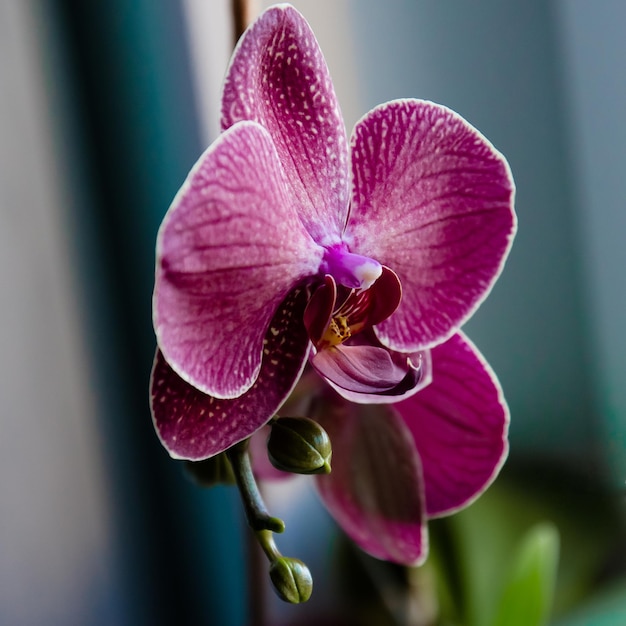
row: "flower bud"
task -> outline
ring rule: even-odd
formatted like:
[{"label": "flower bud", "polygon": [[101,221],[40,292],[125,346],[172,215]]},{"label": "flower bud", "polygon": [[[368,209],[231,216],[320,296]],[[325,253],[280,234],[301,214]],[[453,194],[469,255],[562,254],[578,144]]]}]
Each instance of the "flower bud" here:
[{"label": "flower bud", "polygon": [[276,468],[283,471],[302,474],[329,473],[330,469],[331,447],[330,440],[325,430],[316,422],[310,419],[302,417],[280,417],[273,422],[267,445],[269,459]]},{"label": "flower bud", "polygon": [[211,487],[220,484],[231,485],[235,483],[235,480],[231,465],[225,453],[222,453],[208,459],[200,461],[187,461],[185,464],[186,471],[197,484],[203,487]]},{"label": "flower bud", "polygon": [[305,564],[300,560],[281,556],[271,563],[269,573],[276,592],[281,599],[287,602],[295,604],[306,602],[311,596],[313,583],[311,573]]}]

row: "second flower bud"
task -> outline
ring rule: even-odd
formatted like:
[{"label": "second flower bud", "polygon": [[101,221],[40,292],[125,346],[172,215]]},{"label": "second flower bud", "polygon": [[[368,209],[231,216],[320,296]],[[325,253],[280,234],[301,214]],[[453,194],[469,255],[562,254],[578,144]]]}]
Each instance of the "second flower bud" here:
[{"label": "second flower bud", "polygon": [[276,468],[283,471],[302,474],[330,473],[331,445],[327,432],[316,422],[306,417],[278,417],[271,424],[271,431],[267,445],[269,459]]}]

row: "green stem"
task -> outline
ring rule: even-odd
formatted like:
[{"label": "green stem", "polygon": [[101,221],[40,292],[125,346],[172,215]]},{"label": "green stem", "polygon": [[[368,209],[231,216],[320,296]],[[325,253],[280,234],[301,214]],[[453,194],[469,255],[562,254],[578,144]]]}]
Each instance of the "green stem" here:
[{"label": "green stem", "polygon": [[282,556],[275,543],[271,532],[267,530],[256,531],[257,541],[270,562],[273,562]]},{"label": "green stem", "polygon": [[248,532],[246,541],[248,557],[248,618],[250,626],[268,626],[266,622],[265,616],[267,612],[268,590],[267,581],[267,570],[264,556],[261,550],[258,542],[257,533]]},{"label": "green stem", "polygon": [[230,448],[227,453],[243,503],[248,524],[256,532],[266,530],[282,534],[285,528],[284,522],[279,518],[270,516],[261,495],[252,471],[248,450],[248,439]]}]

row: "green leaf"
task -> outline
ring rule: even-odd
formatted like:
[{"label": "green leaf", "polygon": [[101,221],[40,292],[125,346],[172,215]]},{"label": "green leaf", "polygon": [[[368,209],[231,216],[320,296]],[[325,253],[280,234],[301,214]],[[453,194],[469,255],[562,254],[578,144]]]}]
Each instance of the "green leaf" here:
[{"label": "green leaf", "polygon": [[498,603],[492,626],[540,626],[547,623],[552,606],[559,553],[559,533],[554,525],[546,522],[534,525],[524,536],[515,554]]}]

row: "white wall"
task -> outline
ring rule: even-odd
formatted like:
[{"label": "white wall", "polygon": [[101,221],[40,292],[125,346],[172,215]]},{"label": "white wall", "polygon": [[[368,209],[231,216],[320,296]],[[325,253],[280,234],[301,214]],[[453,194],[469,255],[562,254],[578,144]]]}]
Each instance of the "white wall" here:
[{"label": "white wall", "polygon": [[106,613],[111,591],[111,530],[109,520],[109,493],[101,457],[102,444],[96,428],[96,407],[90,388],[89,368],[76,289],[70,227],[66,221],[62,163],[55,151],[54,123],[47,88],[53,84],[45,66],[46,34],[35,10],[37,3],[29,0],[0,0],[0,585],[0,623],[14,625],[97,623],[87,616]]}]

